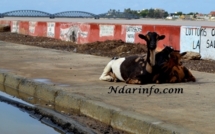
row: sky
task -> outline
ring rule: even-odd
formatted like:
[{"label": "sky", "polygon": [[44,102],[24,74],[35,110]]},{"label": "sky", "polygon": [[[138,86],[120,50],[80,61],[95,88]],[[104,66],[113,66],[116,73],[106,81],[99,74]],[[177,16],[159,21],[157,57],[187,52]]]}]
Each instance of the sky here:
[{"label": "sky", "polygon": [[67,11],[83,11],[92,13],[97,14],[106,13],[109,9],[113,9],[117,10],[124,11],[125,8],[129,8],[133,10],[138,10],[154,8],[159,8],[163,9],[169,13],[178,12],[176,11],[181,11],[184,13],[197,12],[205,14],[207,14],[215,10],[215,0],[0,0],[0,13],[17,10],[37,10],[50,13],[55,13]]}]

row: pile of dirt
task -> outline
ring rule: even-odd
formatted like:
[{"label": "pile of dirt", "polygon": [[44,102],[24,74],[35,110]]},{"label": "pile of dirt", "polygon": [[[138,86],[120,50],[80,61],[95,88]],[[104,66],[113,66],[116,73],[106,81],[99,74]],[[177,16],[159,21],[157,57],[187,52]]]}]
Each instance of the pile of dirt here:
[{"label": "pile of dirt", "polygon": [[83,44],[77,46],[77,52],[101,56],[114,57],[114,56],[121,57],[137,54],[143,54],[147,52],[147,49],[145,45],[144,44],[140,44],[126,43],[124,41],[120,40],[107,40],[103,42],[99,41],[91,43]]},{"label": "pile of dirt", "polygon": [[[20,44],[35,46],[46,48],[54,49],[63,50],[80,53],[89,54],[100,56],[110,57],[111,58],[116,56],[117,57],[122,57],[132,55],[136,55],[145,54],[147,50],[146,46],[144,44],[134,43],[127,43],[121,40],[113,40],[99,41],[90,43],[82,44],[76,44],[72,42],[62,41],[58,39],[49,38],[45,37],[32,37],[32,36],[13,33],[7,32],[0,32],[0,40],[4,41],[9,42]],[[188,69],[204,72],[215,73],[215,61],[213,60],[184,60],[183,63]]]},{"label": "pile of dirt", "polygon": [[115,56],[121,57],[124,56],[129,56],[129,55],[145,53],[147,50],[146,46],[143,44],[138,44],[140,43],[135,44],[131,43],[125,43],[124,41],[120,40],[107,40],[102,42],[100,41],[95,42],[91,43],[82,44],[78,44],[71,42],[66,41],[62,41],[58,39],[43,37],[34,37],[32,36],[19,34],[7,32],[0,32],[0,40],[4,41],[9,42],[27,45],[40,47],[47,48],[62,50],[71,51],[79,53],[91,54],[94,55],[110,57]]}]

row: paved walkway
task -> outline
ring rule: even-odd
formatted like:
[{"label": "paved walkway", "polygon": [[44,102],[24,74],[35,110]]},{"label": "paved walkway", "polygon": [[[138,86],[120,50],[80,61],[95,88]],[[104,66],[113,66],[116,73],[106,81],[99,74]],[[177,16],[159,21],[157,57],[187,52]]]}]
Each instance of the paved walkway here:
[{"label": "paved walkway", "polygon": [[[192,72],[197,79],[196,83],[164,84],[159,84],[135,85],[127,85],[121,82],[117,83],[99,81],[99,77],[102,72],[104,67],[111,58],[80,54],[64,51],[34,47],[3,42],[0,42],[0,70],[4,70],[32,79],[47,79],[51,82],[57,85],[64,87],[64,90],[86,96],[95,100],[119,107],[120,108],[142,114],[148,115],[163,121],[164,122],[178,126],[186,129],[195,131],[206,134],[213,134],[215,130],[215,88],[215,74],[203,73],[192,71]],[[124,91],[130,92],[128,88],[134,89],[133,88],[153,88],[151,95],[144,93],[139,93],[139,89],[135,89],[135,93],[113,93],[109,93],[111,88],[116,89],[118,85],[118,91],[125,86]],[[161,92],[164,88],[183,88],[183,94],[154,94],[155,88],[159,88]]]}]

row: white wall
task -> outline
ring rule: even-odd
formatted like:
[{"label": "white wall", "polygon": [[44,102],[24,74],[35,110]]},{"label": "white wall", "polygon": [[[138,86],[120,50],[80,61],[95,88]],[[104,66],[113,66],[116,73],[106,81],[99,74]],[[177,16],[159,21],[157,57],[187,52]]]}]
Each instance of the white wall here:
[{"label": "white wall", "polygon": [[180,33],[180,50],[181,52],[188,51],[196,52],[200,53],[202,59],[210,59],[215,60],[215,27],[213,28],[208,27],[192,26],[181,26]]}]

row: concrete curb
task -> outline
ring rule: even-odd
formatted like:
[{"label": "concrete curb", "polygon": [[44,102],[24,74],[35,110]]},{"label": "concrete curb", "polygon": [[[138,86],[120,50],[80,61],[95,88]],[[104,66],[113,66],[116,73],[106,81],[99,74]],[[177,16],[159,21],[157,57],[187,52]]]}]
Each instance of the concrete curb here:
[{"label": "concrete curb", "polygon": [[180,127],[165,123],[152,117],[140,114],[134,112],[128,111],[123,110],[114,106],[109,105],[99,101],[91,100],[85,97],[76,94],[72,94],[65,91],[59,87],[52,85],[44,84],[39,82],[31,81],[23,77],[19,76],[9,73],[0,71],[0,83],[2,84],[18,90],[18,91],[40,99],[44,101],[48,102],[56,106],[60,106],[60,107],[73,110],[77,112],[93,118],[107,124],[112,126],[114,128],[120,129],[130,133],[139,134],[181,134],[179,133],[188,134],[198,134],[198,132],[191,131]]},{"label": "concrete curb", "polygon": [[21,81],[19,85],[19,91],[27,94],[31,96],[34,96],[35,94],[37,85],[35,84],[34,83],[34,82],[27,80],[23,81]]},{"label": "concrete curb", "polygon": [[55,99],[55,105],[59,106],[63,108],[71,109],[73,112],[80,113],[80,108],[82,103],[88,99],[84,97],[76,94],[72,94],[65,91],[61,91],[59,92],[58,93],[58,94]]},{"label": "concrete curb", "polygon": [[5,74],[4,75],[4,79],[5,77],[4,81],[4,85],[8,86],[14,89],[18,89],[18,87],[20,82],[25,80],[25,78],[19,76],[9,73]]}]

